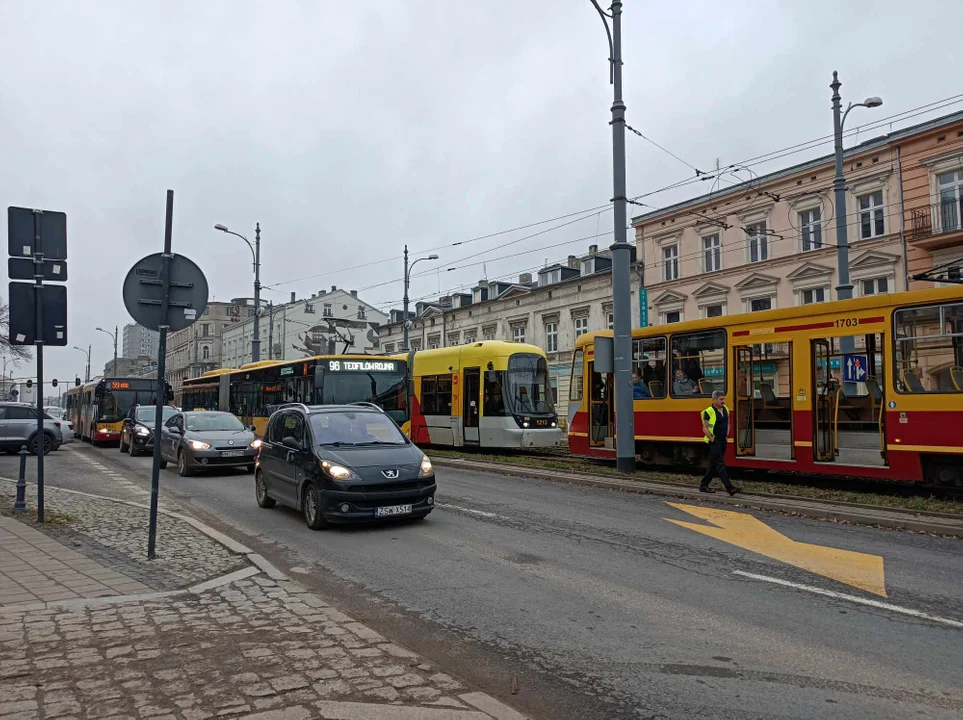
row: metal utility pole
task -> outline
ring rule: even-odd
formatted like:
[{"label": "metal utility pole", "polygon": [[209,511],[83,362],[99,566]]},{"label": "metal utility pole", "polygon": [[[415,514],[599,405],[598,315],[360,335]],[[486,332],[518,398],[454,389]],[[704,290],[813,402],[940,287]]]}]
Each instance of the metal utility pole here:
[{"label": "metal utility pole", "polygon": [[252,252],[255,277],[254,282],[254,303],[255,307],[252,343],[252,362],[260,362],[260,292],[261,288],[260,277],[260,230],[259,223],[256,223],[255,236],[255,241],[253,245],[246,237],[236,232],[229,230],[227,226],[220,224],[213,226],[216,230],[239,237],[248,245]]},{"label": "metal utility pole", "polygon": [[92,346],[89,346],[87,350],[77,346],[73,346],[73,349],[77,350],[81,352],[85,353],[87,361],[86,364],[85,379],[85,383],[89,383],[90,379],[90,358],[91,350]]},{"label": "metal utility pole", "polygon": [[268,311],[269,319],[269,348],[268,359],[273,361],[273,353],[274,342],[273,333],[274,329],[273,314],[273,301],[269,301]]},{"label": "metal utility pole", "polygon": [[409,252],[406,244],[404,250],[404,288],[403,311],[403,351],[409,351],[409,321],[408,317],[409,295],[410,273],[414,266],[418,262],[422,260],[435,260],[440,257],[436,254],[432,254],[425,257],[417,258],[409,264]]},{"label": "metal utility pole", "polygon": [[199,375],[198,358],[197,326],[196,323],[193,327],[193,361],[190,376],[195,377]]},{"label": "metal utility pole", "polygon": [[[612,0],[610,16],[603,11],[596,0],[592,1],[605,26],[610,48],[610,81],[614,88],[612,108],[614,235],[614,242],[611,246],[614,325],[614,388],[617,467],[621,472],[632,473],[635,469],[634,415],[631,376],[631,363],[632,357],[630,283],[631,246],[627,241],[626,159],[625,154],[625,108],[622,95],[621,24],[622,0]],[[610,31],[608,17],[612,22]]]},{"label": "metal utility pole", "polygon": [[115,329],[113,333],[100,327],[94,328],[97,330],[109,335],[113,341],[113,360],[112,375],[117,377],[118,345],[118,334],[119,328],[115,324]]}]

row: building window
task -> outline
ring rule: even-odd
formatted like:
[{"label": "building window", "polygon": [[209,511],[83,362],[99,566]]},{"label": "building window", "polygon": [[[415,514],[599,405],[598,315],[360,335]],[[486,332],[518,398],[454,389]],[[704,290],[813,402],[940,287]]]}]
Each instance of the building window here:
[{"label": "building window", "polygon": [[554,406],[558,406],[558,378],[554,376],[550,378],[550,387]]},{"label": "building window", "polygon": [[494,341],[496,333],[496,328],[494,327],[483,328],[483,340],[488,341]]},{"label": "building window", "polygon": [[963,171],[953,171],[939,174],[937,179],[940,196],[940,228],[942,232],[949,232],[959,229],[961,225],[961,209],[963,209]]},{"label": "building window", "polygon": [[210,360],[210,347],[205,345],[202,349],[202,359],[206,361],[206,360]]},{"label": "building window", "polygon": [[860,228],[860,239],[866,239],[878,237],[884,234],[884,224],[883,195],[882,190],[858,197]]},{"label": "building window", "polygon": [[682,315],[681,311],[668,311],[663,313],[663,322],[668,324],[669,323],[677,323],[682,321]]},{"label": "building window", "polygon": [[868,296],[872,295],[885,294],[889,292],[889,280],[884,276],[879,278],[874,278],[861,281],[861,296]]},{"label": "building window", "polygon": [[825,288],[813,288],[801,290],[799,294],[800,298],[800,304],[806,305],[825,302],[826,298]]},{"label": "building window", "polygon": [[721,242],[720,235],[717,233],[703,238],[703,263],[705,272],[714,272],[721,269]]},{"label": "building window", "polygon": [[768,260],[769,256],[769,241],[766,220],[746,226],[745,230],[748,235],[748,258],[750,263],[756,263]]},{"label": "building window", "polygon": [[821,227],[821,212],[820,208],[814,208],[799,213],[799,221],[801,230],[802,244],[802,251],[806,252],[818,249],[822,247]]},{"label": "building window", "polygon": [[752,312],[758,312],[772,310],[772,297],[765,297],[763,298],[756,298],[752,299],[747,302],[749,311]]},{"label": "building window", "polygon": [[476,336],[474,333],[470,334],[466,333],[464,340],[464,344],[468,345],[476,342]]},{"label": "building window", "polygon": [[558,351],[558,327],[557,323],[553,322],[545,324],[546,346],[546,351],[554,353]]},{"label": "building window", "polygon": [[606,328],[610,330],[614,330],[614,312],[610,311],[606,315]]},{"label": "building window", "polygon": [[204,323],[201,327],[202,327],[202,336],[205,337],[209,337],[210,335],[210,326],[208,323]]},{"label": "building window", "polygon": [[514,342],[523,343],[525,342],[525,325],[516,325],[512,327],[512,338]]},{"label": "building window", "polygon": [[389,354],[393,352],[394,350],[394,344],[392,343],[387,343],[384,345],[384,349],[385,353]]},{"label": "building window", "polygon": [[421,339],[411,339],[410,344],[410,350],[421,350]]},{"label": "building window", "polygon": [[366,310],[364,306],[358,306],[357,313],[357,319],[366,319]]},{"label": "building window", "polygon": [[704,306],[704,317],[707,318],[722,317],[725,313],[723,304],[719,303],[720,304],[713,304]]},{"label": "building window", "polygon": [[588,317],[579,317],[574,319],[575,337],[577,338],[582,335],[588,333]]},{"label": "building window", "polygon": [[[332,304],[330,303],[323,303],[323,317],[332,317],[333,313]],[[313,308],[312,311],[313,313]]]},{"label": "building window", "polygon": [[663,280],[670,281],[678,279],[679,275],[679,252],[677,243],[662,248],[663,262]]}]

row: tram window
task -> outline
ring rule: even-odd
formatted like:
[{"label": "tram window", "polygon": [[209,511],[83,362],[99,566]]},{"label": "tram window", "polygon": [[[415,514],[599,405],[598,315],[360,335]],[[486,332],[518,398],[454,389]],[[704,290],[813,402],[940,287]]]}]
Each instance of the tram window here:
[{"label": "tram window", "polygon": [[431,415],[435,414],[436,402],[435,388],[436,388],[436,377],[423,377],[421,383],[421,391],[422,395],[421,402],[421,407],[423,415]]},{"label": "tram window", "polygon": [[963,393],[963,302],[899,310],[894,315],[896,351],[895,382],[898,391],[904,393]]},{"label": "tram window", "polygon": [[666,337],[655,337],[633,340],[633,372],[641,379],[652,398],[664,398],[666,394]]},{"label": "tram window", "polygon": [[583,350],[579,349],[574,353],[569,396],[569,401],[580,401],[583,397]]},{"label": "tram window", "polygon": [[422,395],[421,402],[423,415],[451,415],[451,401],[452,389],[451,376],[447,375],[427,376],[422,378]]},{"label": "tram window", "polygon": [[485,371],[484,376],[483,411],[484,415],[490,417],[506,416],[507,414],[504,398],[503,390],[505,378],[505,371]]},{"label": "tram window", "polygon": [[442,415],[450,416],[452,411],[452,377],[449,375],[443,375],[437,377],[436,396],[437,404],[436,413]]},{"label": "tram window", "polygon": [[672,397],[710,396],[714,390],[726,390],[726,373],[725,369],[726,351],[726,333],[721,330],[708,331],[673,335],[671,339],[672,360],[671,365],[672,372],[671,385]]}]

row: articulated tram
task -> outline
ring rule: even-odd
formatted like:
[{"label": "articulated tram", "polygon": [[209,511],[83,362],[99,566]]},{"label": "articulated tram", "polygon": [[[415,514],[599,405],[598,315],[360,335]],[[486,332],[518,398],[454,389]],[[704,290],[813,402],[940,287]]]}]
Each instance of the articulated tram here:
[{"label": "articulated tram", "polygon": [[[899,293],[635,329],[632,340],[635,454],[641,461],[656,464],[704,464],[706,456],[700,417],[715,390],[724,391],[733,417],[726,462],[734,467],[828,475],[926,482],[935,485],[963,486],[963,286]],[[613,459],[616,455],[611,330],[579,337],[573,359],[568,436],[572,454]]]},{"label": "articulated tram", "polygon": [[408,434],[416,444],[510,448],[547,447],[558,446],[562,440],[549,383],[548,365],[544,351],[533,345],[495,341],[483,341],[464,345],[419,351],[395,357],[407,359],[411,377],[411,422]]}]

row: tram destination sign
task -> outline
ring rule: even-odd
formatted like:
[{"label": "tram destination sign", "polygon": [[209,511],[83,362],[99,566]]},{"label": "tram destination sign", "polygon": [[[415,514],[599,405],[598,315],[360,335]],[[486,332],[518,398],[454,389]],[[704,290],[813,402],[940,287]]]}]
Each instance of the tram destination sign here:
[{"label": "tram destination sign", "polygon": [[394,361],[374,360],[370,361],[350,360],[331,360],[320,363],[323,367],[326,363],[326,370],[330,372],[395,372],[398,368],[398,362]]}]

